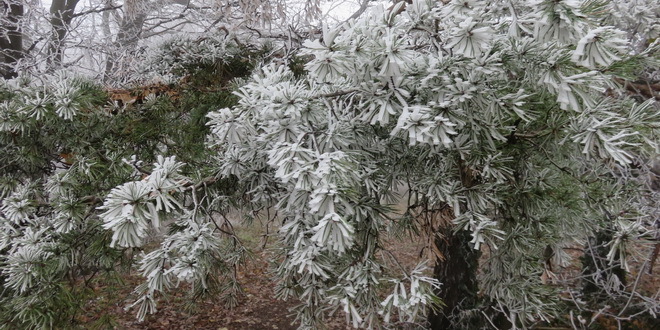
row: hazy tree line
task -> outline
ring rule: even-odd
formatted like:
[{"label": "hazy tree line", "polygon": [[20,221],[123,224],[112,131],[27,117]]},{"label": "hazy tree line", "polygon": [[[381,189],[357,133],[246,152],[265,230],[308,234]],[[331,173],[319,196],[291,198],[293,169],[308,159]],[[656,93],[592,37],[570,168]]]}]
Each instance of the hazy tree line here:
[{"label": "hazy tree line", "polygon": [[4,78],[15,77],[18,72],[43,72],[73,67],[89,76],[98,76],[106,81],[115,83],[127,78],[132,58],[148,45],[181,32],[191,35],[201,36],[223,30],[236,35],[249,31],[258,32],[262,36],[301,40],[297,34],[309,32],[310,22],[318,21],[321,10],[319,1],[279,1],[257,0],[253,1],[179,0],[154,1],[148,0],[53,0],[46,9],[46,2],[39,0],[7,0],[2,2],[1,32],[2,70]]}]

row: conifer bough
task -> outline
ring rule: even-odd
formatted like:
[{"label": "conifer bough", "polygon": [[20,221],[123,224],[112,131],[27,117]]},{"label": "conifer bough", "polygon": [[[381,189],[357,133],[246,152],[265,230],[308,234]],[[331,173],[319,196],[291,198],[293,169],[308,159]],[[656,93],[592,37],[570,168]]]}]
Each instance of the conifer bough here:
[{"label": "conifer bough", "polygon": [[[208,114],[208,148],[213,154],[214,177],[199,174],[208,168],[191,168],[161,147],[152,167],[135,158],[127,161],[134,178],[111,189],[101,206],[91,211],[112,234],[106,243],[117,248],[142,247],[152,230],[166,223],[169,228],[159,246],[140,258],[139,269],[147,280],[135,290],[141,295],[134,305],[140,320],[157,309],[158,294],[187,281],[197,294],[219,289],[230,306],[235,306],[241,291],[234,269],[244,261],[246,250],[226,214],[232,208],[263,210],[281,221],[275,269],[277,298],[299,300],[294,310],[299,328],[322,327],[328,311],[342,310],[353,327],[376,328],[399,322],[442,328],[477,328],[486,326],[525,328],[561,315],[568,305],[583,314],[570,321],[590,323],[584,316],[605,314],[622,319],[659,312],[658,302],[624,285],[631,255],[638,254],[638,242],[657,236],[658,195],[647,181],[649,161],[658,155],[660,112],[653,98],[642,102],[624,94],[616,81],[658,66],[658,41],[649,42],[633,54],[629,43],[641,44],[609,24],[614,4],[596,1],[510,1],[425,1],[399,2],[393,8],[376,7],[361,17],[334,28],[325,27],[320,39],[306,41],[298,55],[308,60],[302,73],[277,63],[263,65],[236,90],[237,105]],[[68,170],[94,174],[94,164],[82,161],[45,179],[45,198],[29,183],[3,191],[1,236],[5,285],[19,298],[34,291],[36,282],[49,278],[58,240],[76,225],[67,223],[85,213],[66,192]],[[52,92],[54,99],[2,113],[0,131],[16,135],[31,130],[21,118],[47,116],[51,109],[63,121],[74,121],[90,103],[71,88],[72,99]],[[596,311],[582,302],[592,298],[584,291],[569,287],[564,302],[549,265],[566,266],[575,262],[564,248],[585,246],[585,271],[580,278],[607,295],[598,302],[624,301],[616,312],[603,308]],[[403,232],[428,240],[434,257],[408,270],[385,247],[385,240]],[[55,217],[39,216],[40,201],[56,202]],[[51,94],[33,93],[33,101]]]}]

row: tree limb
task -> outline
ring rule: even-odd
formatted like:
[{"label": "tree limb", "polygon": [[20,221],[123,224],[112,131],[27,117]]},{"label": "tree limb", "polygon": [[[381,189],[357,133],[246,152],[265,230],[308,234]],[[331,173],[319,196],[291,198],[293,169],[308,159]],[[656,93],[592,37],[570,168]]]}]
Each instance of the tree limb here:
[{"label": "tree limb", "polygon": [[111,10],[114,10],[122,8],[122,5],[116,5],[118,6],[113,6],[89,10],[73,14],[72,17],[72,18],[76,18],[77,17],[82,16],[93,13],[99,13]]}]

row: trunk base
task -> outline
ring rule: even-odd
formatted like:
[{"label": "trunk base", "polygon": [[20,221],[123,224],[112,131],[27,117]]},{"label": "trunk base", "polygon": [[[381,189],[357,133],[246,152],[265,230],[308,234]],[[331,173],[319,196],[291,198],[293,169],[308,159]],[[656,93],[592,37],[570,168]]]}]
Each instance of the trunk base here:
[{"label": "trunk base", "polygon": [[468,315],[460,312],[476,308],[478,303],[478,289],[477,276],[478,262],[481,252],[470,246],[471,237],[469,232],[464,230],[454,233],[450,227],[444,227],[439,229],[435,244],[444,257],[444,260],[438,260],[434,270],[434,277],[442,283],[441,289],[437,293],[446,306],[436,313],[432,313],[429,317],[430,328],[439,330],[464,328],[465,329],[480,329],[484,321],[481,315]]}]

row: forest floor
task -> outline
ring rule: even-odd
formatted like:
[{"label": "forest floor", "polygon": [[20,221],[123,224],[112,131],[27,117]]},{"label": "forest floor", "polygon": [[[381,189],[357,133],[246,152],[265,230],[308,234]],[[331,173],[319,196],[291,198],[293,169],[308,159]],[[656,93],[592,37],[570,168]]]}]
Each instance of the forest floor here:
[{"label": "forest floor", "polygon": [[[271,257],[269,251],[261,251],[255,253],[252,259],[237,272],[245,293],[237,307],[228,310],[222,302],[208,299],[197,302],[192,306],[186,295],[186,287],[170,290],[167,296],[159,301],[158,310],[155,314],[147,316],[142,323],[135,318],[135,310],[125,310],[136,298],[130,292],[144,280],[139,274],[131,274],[124,277],[124,283],[112,285],[103,284],[94,289],[100,294],[95,300],[89,303],[86,314],[80,317],[81,321],[88,324],[85,328],[106,323],[100,328],[105,328],[106,324],[118,329],[205,329],[222,330],[245,329],[292,329],[293,318],[288,310],[296,304],[274,299],[273,284],[268,273],[268,261]],[[330,329],[344,329],[344,320],[337,317],[330,319]],[[105,313],[112,315],[112,320],[99,317]]]},{"label": "forest floor", "polygon": [[[136,319],[134,309],[125,310],[137,299],[132,290],[144,280],[135,269],[121,276],[121,281],[116,281],[100,278],[92,286],[94,299],[87,302],[84,313],[78,316],[77,321],[83,329],[95,328],[134,329],[154,330],[159,329],[205,329],[222,330],[296,329],[295,319],[290,310],[297,303],[293,301],[282,301],[274,298],[274,284],[269,273],[269,266],[274,259],[274,253],[269,247],[274,239],[270,239],[266,248],[262,248],[263,242],[258,228],[237,228],[241,241],[252,250],[252,255],[244,266],[239,268],[237,272],[244,294],[238,306],[229,310],[223,302],[207,299],[191,304],[186,294],[188,288],[184,285],[177,289],[169,290],[168,295],[158,301],[158,311],[141,322]],[[419,252],[425,246],[423,242],[405,239],[388,248],[406,268],[412,269],[421,259]],[[328,330],[352,329],[346,323],[343,311],[339,310],[329,317],[326,324]]]},{"label": "forest floor", "polygon": [[[267,247],[263,249],[259,229],[240,230],[241,240],[252,249],[253,255],[246,264],[238,269],[238,276],[243,288],[244,294],[238,306],[232,309],[227,309],[222,302],[209,299],[193,302],[187,297],[185,286],[172,290],[158,301],[158,311],[140,323],[135,317],[135,310],[126,310],[137,298],[131,291],[144,280],[135,270],[123,275],[119,282],[101,278],[93,282],[93,299],[86,303],[85,312],[78,316],[77,323],[84,329],[146,329],[150,330],[163,329],[205,329],[222,330],[296,329],[295,321],[289,310],[297,304],[292,301],[283,301],[274,299],[274,284],[269,273],[269,265],[274,259],[274,252]],[[399,239],[388,243],[387,249],[392,252],[405,268],[412,269],[424,256],[420,253],[426,244],[423,240]],[[658,293],[660,289],[660,265],[656,263],[653,274],[643,274],[637,286],[648,294]],[[342,311],[338,310],[335,314],[328,317],[327,328],[331,330],[350,329],[347,325]],[[646,317],[643,321],[635,321],[624,325],[623,329],[660,329],[660,323]],[[618,329],[617,324],[613,320],[601,317],[589,329]],[[553,321],[552,326],[538,327],[536,329],[571,329],[568,319]],[[563,270],[569,273],[579,271],[579,260],[576,264]],[[634,281],[638,273],[634,264],[629,281]],[[579,255],[579,248],[570,253]],[[385,265],[394,268],[399,265]]]}]

